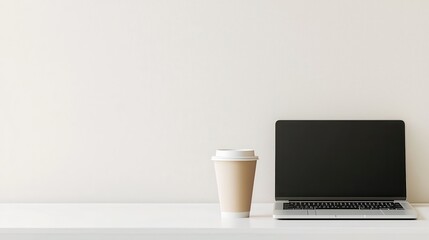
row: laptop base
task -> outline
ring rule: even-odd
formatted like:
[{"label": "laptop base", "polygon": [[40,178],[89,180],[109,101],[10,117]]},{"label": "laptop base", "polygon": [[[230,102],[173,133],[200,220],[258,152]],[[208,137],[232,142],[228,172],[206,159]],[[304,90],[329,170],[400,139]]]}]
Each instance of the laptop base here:
[{"label": "laptop base", "polygon": [[335,219],[364,220],[371,220],[369,219],[378,220],[396,220],[410,220],[417,219],[417,213],[411,205],[406,201],[395,201],[402,205],[403,209],[399,210],[384,210],[376,209],[372,210],[366,209],[359,209],[355,210],[343,209],[299,209],[287,210],[283,209],[283,204],[289,201],[279,201],[274,204],[273,218],[279,219],[290,220],[308,219],[309,220],[331,220]]}]

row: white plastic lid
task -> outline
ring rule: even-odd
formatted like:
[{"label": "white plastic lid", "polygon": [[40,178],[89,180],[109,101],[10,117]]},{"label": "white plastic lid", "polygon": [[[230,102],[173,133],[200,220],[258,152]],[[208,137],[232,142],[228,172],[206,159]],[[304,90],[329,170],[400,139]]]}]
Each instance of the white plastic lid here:
[{"label": "white plastic lid", "polygon": [[254,161],[258,160],[258,156],[255,156],[254,151],[253,149],[217,149],[216,152],[216,156],[212,156],[212,160],[217,161]]}]

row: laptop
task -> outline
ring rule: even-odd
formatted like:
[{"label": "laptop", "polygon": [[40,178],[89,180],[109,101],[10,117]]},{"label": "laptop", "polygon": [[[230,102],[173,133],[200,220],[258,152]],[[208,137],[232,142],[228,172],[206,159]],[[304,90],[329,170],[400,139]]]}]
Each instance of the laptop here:
[{"label": "laptop", "polygon": [[417,219],[417,213],[406,200],[405,139],[405,126],[403,121],[399,120],[280,120],[275,123],[275,200],[273,217],[277,219]]}]

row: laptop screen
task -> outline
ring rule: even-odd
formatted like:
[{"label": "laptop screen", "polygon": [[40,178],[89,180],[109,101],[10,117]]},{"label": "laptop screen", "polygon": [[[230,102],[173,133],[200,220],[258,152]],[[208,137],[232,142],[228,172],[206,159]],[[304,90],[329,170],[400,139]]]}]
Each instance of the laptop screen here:
[{"label": "laptop screen", "polygon": [[405,135],[404,122],[396,120],[290,120],[280,120],[276,122],[275,151],[275,200],[350,200],[405,199],[406,195],[405,156]]}]

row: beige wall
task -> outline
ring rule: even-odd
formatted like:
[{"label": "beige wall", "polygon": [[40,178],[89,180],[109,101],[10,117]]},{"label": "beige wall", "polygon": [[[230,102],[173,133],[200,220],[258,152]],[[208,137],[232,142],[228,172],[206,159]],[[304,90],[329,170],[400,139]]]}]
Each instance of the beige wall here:
[{"label": "beige wall", "polygon": [[274,198],[274,122],[278,119],[402,119],[406,121],[408,185],[410,200],[414,202],[429,202],[429,93],[429,1],[420,0],[295,0],[233,0],[71,1],[25,1],[1,0],[0,5],[0,201],[123,202],[215,202],[217,198],[214,170],[210,158],[216,148],[253,147],[260,157],[257,168],[254,196],[256,202],[271,202]]}]

